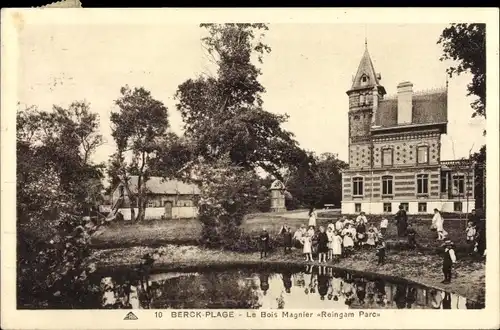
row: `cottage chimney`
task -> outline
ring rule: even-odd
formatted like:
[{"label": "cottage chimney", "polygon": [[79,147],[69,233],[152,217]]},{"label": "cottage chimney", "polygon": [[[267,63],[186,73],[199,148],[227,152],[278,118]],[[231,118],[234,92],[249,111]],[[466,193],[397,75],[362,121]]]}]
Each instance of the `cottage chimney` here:
[{"label": "cottage chimney", "polygon": [[412,121],[412,99],[413,89],[412,91],[413,84],[410,82],[403,82],[398,84],[397,88],[398,92],[398,99],[397,120],[398,124],[410,124]]}]

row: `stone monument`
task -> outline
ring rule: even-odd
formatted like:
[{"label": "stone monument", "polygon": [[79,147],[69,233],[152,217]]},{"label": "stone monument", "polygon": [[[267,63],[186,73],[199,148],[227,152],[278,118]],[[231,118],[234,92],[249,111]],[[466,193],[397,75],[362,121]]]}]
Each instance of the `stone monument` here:
[{"label": "stone monument", "polygon": [[285,187],[284,185],[281,181],[277,180],[272,183],[272,184],[270,188],[271,196],[271,212],[281,212],[286,211],[285,202]]}]

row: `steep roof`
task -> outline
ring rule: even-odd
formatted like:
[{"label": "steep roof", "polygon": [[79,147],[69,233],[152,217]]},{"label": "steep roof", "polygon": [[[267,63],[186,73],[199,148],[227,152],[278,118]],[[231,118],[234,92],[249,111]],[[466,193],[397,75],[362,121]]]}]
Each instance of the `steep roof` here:
[{"label": "steep roof", "polygon": [[[355,75],[351,89],[355,89],[364,88],[371,86],[371,87],[379,85],[379,81],[376,73],[370,56],[367,47],[365,47],[365,50],[360,62],[356,75]],[[368,77],[368,85],[362,85],[362,77],[364,76]]]},{"label": "steep roof", "polygon": [[[446,89],[440,89],[426,92],[414,93],[412,99],[412,125],[419,124],[431,124],[447,122],[447,93]],[[379,101],[375,117],[375,125],[382,127],[393,127],[398,126],[397,120],[398,112],[398,101],[396,97],[393,97]]]},{"label": "steep roof", "polygon": [[[146,186],[151,193],[156,194],[166,194],[173,195],[177,194],[184,195],[199,194],[200,192],[199,188],[193,184],[188,184],[181,181],[175,180],[167,180],[160,177],[150,177],[146,183]],[[129,187],[133,192],[137,191],[138,180],[138,176],[131,176],[129,182]]]}]

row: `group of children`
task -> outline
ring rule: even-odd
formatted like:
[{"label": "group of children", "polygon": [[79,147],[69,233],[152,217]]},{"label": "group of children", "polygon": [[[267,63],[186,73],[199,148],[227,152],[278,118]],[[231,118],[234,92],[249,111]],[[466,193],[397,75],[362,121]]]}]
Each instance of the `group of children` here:
[{"label": "group of children", "polygon": [[[388,221],[386,217],[381,220],[379,228],[375,227],[373,223],[369,224],[364,212],[361,212],[354,222],[344,216],[334,223],[331,219],[326,226],[316,226],[316,216],[314,210],[310,210],[308,226],[302,225],[292,234],[291,228],[285,225],[281,228],[280,233],[284,239],[285,253],[289,253],[293,247],[302,250],[306,261],[314,261],[313,254],[317,254],[319,263],[325,263],[329,261],[336,262],[342,257],[347,257],[352,254],[355,248],[364,249],[375,249],[379,265],[384,264],[386,252],[385,236],[388,228]],[[443,240],[443,268],[444,278],[443,283],[449,283],[451,279],[451,269],[456,260],[454,244],[447,238],[447,234],[443,227],[443,220],[439,211],[435,209],[435,213],[430,230],[437,230],[437,240]],[[485,245],[485,230],[483,222],[477,220],[473,209],[465,233],[466,239],[470,248],[469,254],[478,254],[482,256],[486,256]],[[416,238],[418,234],[410,223],[403,219],[405,221],[398,221],[398,235],[407,237],[410,249],[418,246]],[[261,244],[261,258],[267,255],[269,236],[265,228],[260,236]]]},{"label": "group of children", "polygon": [[379,259],[379,264],[383,264],[385,260],[385,251],[386,247],[384,239],[388,224],[388,220],[384,218],[377,229],[373,224],[368,225],[368,220],[363,212],[353,221],[343,217],[334,223],[330,220],[326,227],[320,225],[317,232],[316,226],[310,224],[307,229],[304,224],[291,236],[291,229],[283,225],[281,232],[285,237],[285,252],[289,251],[292,245],[298,248],[302,248],[306,261],[314,261],[313,257],[313,253],[317,253],[319,262],[324,263],[328,261],[337,261],[342,257],[349,257],[355,248],[375,248]]}]

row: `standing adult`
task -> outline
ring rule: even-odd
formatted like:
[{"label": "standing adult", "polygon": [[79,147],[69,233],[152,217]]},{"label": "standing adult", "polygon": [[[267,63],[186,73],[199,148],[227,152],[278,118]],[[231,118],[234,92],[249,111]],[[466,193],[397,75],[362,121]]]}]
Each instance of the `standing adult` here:
[{"label": "standing adult", "polygon": [[283,231],[282,232],[284,244],[284,253],[286,254],[290,252],[291,252],[292,246],[292,240],[293,234],[292,236],[291,228],[287,226],[285,226]]},{"label": "standing adult", "polygon": [[313,205],[310,209],[309,214],[309,221],[308,225],[309,227],[313,226],[312,227],[316,228],[316,226],[317,214],[315,209]]},{"label": "standing adult", "polygon": [[434,214],[431,227],[437,228],[436,229],[438,236],[437,240],[443,240],[447,234],[445,230],[444,229],[444,220],[439,210],[438,209],[434,209]]},{"label": "standing adult", "polygon": [[403,238],[406,234],[408,220],[407,218],[407,214],[402,204],[399,204],[399,209],[395,216],[396,221],[398,229],[398,236]]},{"label": "standing adult", "polygon": [[468,218],[468,220],[473,222],[475,224],[476,232],[476,236],[475,241],[477,244],[477,251],[480,257],[485,255],[486,245],[486,232],[485,219],[481,218],[477,213],[475,209],[474,208]]},{"label": "standing adult", "polygon": [[323,226],[320,226],[319,229],[320,231],[318,235],[318,246],[319,262],[326,262],[328,250],[328,241],[329,243],[328,237]]},{"label": "standing adult", "polygon": [[260,239],[260,258],[267,257],[268,248],[269,246],[269,239],[270,237],[268,232],[266,228],[264,227],[259,237]]},{"label": "standing adult", "polygon": [[486,221],[484,220],[479,220],[478,223],[476,237],[477,235],[477,251],[480,257],[481,257],[485,256],[486,246]]}]

